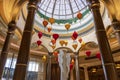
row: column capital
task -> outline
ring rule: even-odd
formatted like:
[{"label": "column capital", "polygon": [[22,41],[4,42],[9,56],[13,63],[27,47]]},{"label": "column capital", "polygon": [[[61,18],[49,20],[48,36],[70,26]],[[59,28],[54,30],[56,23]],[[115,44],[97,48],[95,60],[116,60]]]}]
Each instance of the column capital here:
[{"label": "column capital", "polygon": [[51,56],[52,56],[53,52],[48,52],[48,55]]},{"label": "column capital", "polygon": [[39,1],[42,1],[40,0],[29,0],[28,8],[33,8],[37,9],[37,5]]},{"label": "column capital", "polygon": [[99,9],[100,8],[100,4],[99,0],[86,0],[90,9]]},{"label": "column capital", "polygon": [[113,19],[112,23],[112,27],[113,26],[115,30],[119,30],[120,33],[120,21],[116,20],[118,19]]},{"label": "column capital", "polygon": [[79,52],[74,52],[75,55],[79,55]]},{"label": "column capital", "polygon": [[11,21],[8,25],[8,33],[14,33],[14,31],[16,28],[16,22],[15,21]]}]

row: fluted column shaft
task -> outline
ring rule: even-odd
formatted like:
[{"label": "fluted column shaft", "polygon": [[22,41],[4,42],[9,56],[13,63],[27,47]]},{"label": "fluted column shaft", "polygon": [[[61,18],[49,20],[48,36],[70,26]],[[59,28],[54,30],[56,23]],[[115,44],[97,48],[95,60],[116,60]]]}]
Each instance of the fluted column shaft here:
[{"label": "fluted column shaft", "polygon": [[2,78],[2,74],[4,69],[7,58],[8,53],[10,45],[10,43],[14,34],[15,28],[16,28],[16,24],[15,21],[11,21],[8,25],[8,30],[6,38],[1,52],[0,59],[0,80]]},{"label": "fluted column shaft", "polygon": [[78,53],[79,55],[78,51],[76,54],[75,52],[75,64],[76,76],[76,80],[80,80],[80,76],[79,65],[79,57]]},{"label": "fluted column shaft", "polygon": [[52,53],[49,53],[48,60],[47,73],[47,80],[51,80],[51,70],[52,58]]},{"label": "fluted column shaft", "polygon": [[84,68],[85,80],[89,80],[88,69],[87,65],[86,67],[85,65]]},{"label": "fluted column shaft", "polygon": [[113,19],[112,24],[113,27],[115,31],[115,33],[119,43],[120,45],[120,23],[117,19]]},{"label": "fluted column shaft", "polygon": [[17,63],[16,66],[13,78],[13,80],[25,80],[27,68],[28,63],[29,59],[30,49],[31,39],[33,27],[34,18],[35,14],[36,6],[38,2],[38,0],[29,0],[28,9],[28,14],[25,26],[23,33],[22,39],[18,55]]},{"label": "fluted column shaft", "polygon": [[99,8],[100,8],[100,5],[99,0],[87,0],[91,9],[91,10],[93,14],[94,21],[96,33],[99,46],[101,54],[101,58],[104,72],[105,76],[105,79],[108,80],[118,80],[118,78],[115,67],[115,63],[114,63],[110,47],[108,41],[105,29],[103,23]]}]

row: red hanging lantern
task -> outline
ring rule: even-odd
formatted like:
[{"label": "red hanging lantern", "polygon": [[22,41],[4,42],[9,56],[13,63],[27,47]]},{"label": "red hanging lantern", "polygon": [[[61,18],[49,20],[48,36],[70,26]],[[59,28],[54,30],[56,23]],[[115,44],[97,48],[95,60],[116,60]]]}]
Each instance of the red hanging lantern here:
[{"label": "red hanging lantern", "polygon": [[82,18],[82,13],[79,12],[77,15],[77,18],[80,19]]},{"label": "red hanging lantern", "polygon": [[48,32],[51,32],[52,28],[50,27],[47,28]]},{"label": "red hanging lantern", "polygon": [[91,55],[91,51],[86,51],[86,55],[89,57]]},{"label": "red hanging lantern", "polygon": [[37,43],[38,46],[40,46],[42,42],[43,41],[38,40]]},{"label": "red hanging lantern", "polygon": [[56,40],[59,38],[59,34],[53,34],[53,38]]},{"label": "red hanging lantern", "polygon": [[65,26],[66,30],[69,30],[71,26],[70,24],[66,24]]},{"label": "red hanging lantern", "polygon": [[43,22],[43,26],[45,27],[49,24],[48,23],[45,19]]},{"label": "red hanging lantern", "polygon": [[58,52],[56,51],[55,50],[53,54],[56,56],[58,56]]},{"label": "red hanging lantern", "polygon": [[55,41],[57,40],[53,39],[51,41],[53,45],[57,42]]},{"label": "red hanging lantern", "polygon": [[96,56],[99,60],[101,60],[101,56],[100,53],[97,53]]},{"label": "red hanging lantern", "polygon": [[73,64],[70,64],[70,70],[74,69],[73,68]]},{"label": "red hanging lantern", "polygon": [[72,35],[75,40],[77,39],[78,35],[78,34],[75,30],[73,34],[74,35]]},{"label": "red hanging lantern", "polygon": [[82,42],[82,38],[79,38],[78,42],[79,40],[80,44]]},{"label": "red hanging lantern", "polygon": [[55,19],[53,18],[49,18],[49,21],[52,25],[55,21]]},{"label": "red hanging lantern", "polygon": [[38,35],[39,38],[43,37],[42,36],[42,32],[39,32]]}]

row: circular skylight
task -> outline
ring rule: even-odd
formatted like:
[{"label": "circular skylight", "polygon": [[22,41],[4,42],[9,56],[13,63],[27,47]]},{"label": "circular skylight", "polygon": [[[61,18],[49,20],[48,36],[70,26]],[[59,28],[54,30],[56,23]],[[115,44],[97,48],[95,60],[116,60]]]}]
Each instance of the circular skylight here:
[{"label": "circular skylight", "polygon": [[84,12],[84,11],[87,6],[87,4],[85,0],[41,0],[41,1],[38,7],[40,7],[38,9],[41,14],[43,14],[48,17],[52,17],[59,20],[64,20],[68,19],[75,18],[78,12]]}]

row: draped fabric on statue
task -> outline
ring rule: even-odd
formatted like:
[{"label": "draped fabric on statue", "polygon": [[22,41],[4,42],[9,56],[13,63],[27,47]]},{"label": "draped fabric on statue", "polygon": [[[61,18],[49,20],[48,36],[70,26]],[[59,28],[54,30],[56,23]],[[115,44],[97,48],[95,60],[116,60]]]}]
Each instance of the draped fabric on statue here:
[{"label": "draped fabric on statue", "polygon": [[66,53],[62,50],[59,50],[58,59],[59,64],[60,68],[61,74],[60,80],[68,80],[70,70],[70,66],[69,68],[71,57],[70,59],[70,54]]}]

